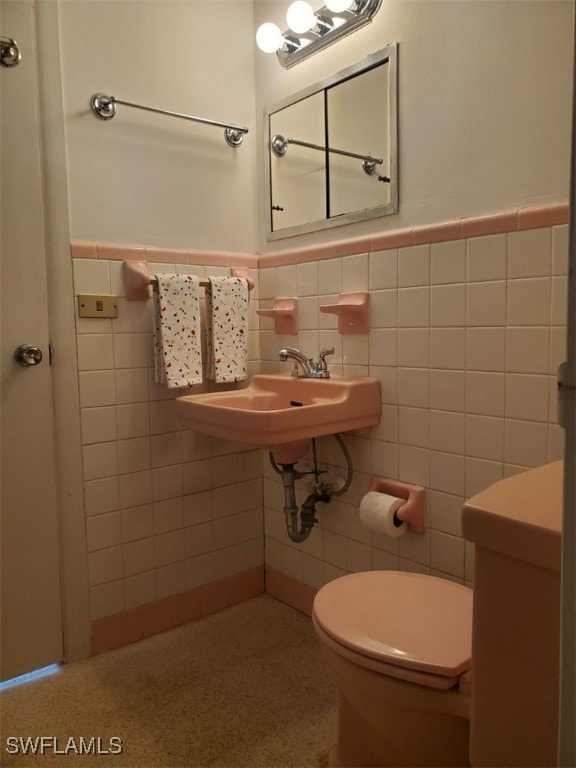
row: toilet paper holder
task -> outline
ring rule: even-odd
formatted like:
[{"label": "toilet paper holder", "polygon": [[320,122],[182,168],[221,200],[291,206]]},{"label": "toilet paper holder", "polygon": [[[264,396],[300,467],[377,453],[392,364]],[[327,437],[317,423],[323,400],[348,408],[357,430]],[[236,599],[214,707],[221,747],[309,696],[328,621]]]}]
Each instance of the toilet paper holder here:
[{"label": "toilet paper holder", "polygon": [[407,522],[408,532],[416,534],[423,534],[426,529],[425,521],[426,513],[426,489],[423,487],[385,478],[373,477],[370,482],[368,490],[388,494],[407,501],[395,512],[395,517],[401,522]]}]

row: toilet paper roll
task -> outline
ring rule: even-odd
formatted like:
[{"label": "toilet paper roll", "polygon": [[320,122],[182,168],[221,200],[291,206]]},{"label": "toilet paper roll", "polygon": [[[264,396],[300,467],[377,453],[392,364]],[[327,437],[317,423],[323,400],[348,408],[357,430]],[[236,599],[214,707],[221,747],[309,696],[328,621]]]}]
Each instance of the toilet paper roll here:
[{"label": "toilet paper roll", "polygon": [[375,491],[370,491],[363,498],[360,505],[360,519],[363,525],[375,532],[396,538],[401,536],[407,531],[407,525],[405,521],[400,526],[396,526],[394,522],[394,514],[405,502],[405,500],[386,494]]}]

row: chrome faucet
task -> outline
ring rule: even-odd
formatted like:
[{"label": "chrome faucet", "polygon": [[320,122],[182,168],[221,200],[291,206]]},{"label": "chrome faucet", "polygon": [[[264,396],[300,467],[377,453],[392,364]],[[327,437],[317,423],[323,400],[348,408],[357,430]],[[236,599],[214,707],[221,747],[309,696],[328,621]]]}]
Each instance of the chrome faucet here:
[{"label": "chrome faucet", "polygon": [[334,347],[321,350],[317,361],[306,357],[299,349],[292,347],[287,347],[279,350],[279,356],[282,361],[286,361],[290,359],[294,361],[294,367],[292,372],[292,376],[302,378],[330,378],[330,373],[325,359],[327,355],[334,354]]}]

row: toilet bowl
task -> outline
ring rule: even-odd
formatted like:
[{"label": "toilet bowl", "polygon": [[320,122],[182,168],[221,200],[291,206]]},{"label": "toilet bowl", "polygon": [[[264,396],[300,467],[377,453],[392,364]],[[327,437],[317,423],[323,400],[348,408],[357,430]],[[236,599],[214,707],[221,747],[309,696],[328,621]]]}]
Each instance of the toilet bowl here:
[{"label": "toilet bowl", "polygon": [[312,619],[323,652],[339,690],[339,718],[337,742],[329,756],[330,766],[446,766],[467,766],[469,745],[470,669],[472,627],[472,590],[437,577],[405,572],[374,571],[350,574],[330,582],[320,589],[314,600]]}]

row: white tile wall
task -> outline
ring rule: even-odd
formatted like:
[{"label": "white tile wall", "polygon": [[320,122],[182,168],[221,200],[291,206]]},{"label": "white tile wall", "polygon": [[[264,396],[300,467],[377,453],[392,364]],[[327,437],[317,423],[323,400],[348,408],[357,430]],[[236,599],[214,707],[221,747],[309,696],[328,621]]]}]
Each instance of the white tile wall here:
[{"label": "white tile wall", "polygon": [[[289,370],[276,359],[279,347],[294,344],[312,356],[323,346],[336,347],[329,364],[334,373],[377,376],[382,383],[382,423],[368,434],[344,436],[355,465],[354,479],[346,493],[318,506],[319,523],[304,545],[292,544],[285,531],[282,487],[265,453],[182,429],[174,411],[173,394],[154,383],[151,371],[150,312],[148,304],[120,299],[118,320],[77,320],[86,514],[93,618],[100,617],[191,588],[260,563],[264,538],[267,564],[315,587],[349,571],[384,568],[418,571],[470,583],[473,577],[473,548],[462,540],[460,516],[463,500],[504,477],[561,457],[563,433],[555,423],[555,372],[565,353],[567,227],[555,227],[366,254],[258,270],[258,298],[267,307],[277,296],[299,296],[299,329],[293,336],[276,336],[269,320],[255,316],[256,301],[252,301],[250,356],[252,370]],[[360,524],[358,506],[372,474],[424,485],[428,490],[427,534],[391,539],[370,533]],[[366,336],[339,336],[335,317],[319,312],[319,305],[335,302],[340,291],[371,291],[371,330]],[[112,261],[74,260],[75,292],[123,292],[119,265]],[[333,438],[318,439],[318,456],[332,474],[344,475],[344,461]],[[149,264],[150,271],[190,270],[202,275],[213,268]],[[310,490],[299,481],[299,503]]]},{"label": "white tile wall", "polygon": [[[461,539],[461,511],[464,500],[502,478],[561,457],[563,432],[555,423],[555,372],[564,355],[565,336],[567,227],[561,226],[380,252],[318,263],[320,303],[332,303],[340,290],[364,290],[367,260],[371,307],[371,331],[366,337],[341,337],[342,351],[333,358],[332,370],[346,372],[348,364],[381,379],[383,408],[381,424],[368,435],[343,438],[360,458],[348,493],[329,504],[318,504],[318,525],[303,546],[291,543],[284,529],[282,487],[265,459],[266,563],[315,587],[346,572],[374,568],[415,570],[469,583],[473,577],[473,547]],[[392,477],[428,487],[428,529],[426,535],[389,539],[371,534],[360,525],[358,505],[371,474]],[[263,331],[262,357],[268,371],[278,370],[276,358],[281,339]],[[344,462],[327,437],[317,441],[320,459],[343,470]],[[260,272],[267,298],[272,298],[282,268],[264,268]],[[315,354],[314,337],[301,332],[290,340],[309,354]],[[320,315],[317,327],[309,311],[306,325],[327,329],[326,316]]]},{"label": "white tile wall", "polygon": [[[124,299],[120,263],[104,261],[74,260],[74,292],[119,294],[119,318],[112,320],[76,319],[84,472],[92,615],[94,619],[134,607],[258,565],[263,559],[261,468],[260,452],[183,429],[174,411],[174,393],[153,382],[150,322],[150,302],[134,302]],[[252,306],[249,330],[252,335],[250,357],[252,368],[259,359],[257,317]],[[307,265],[302,271],[302,284],[311,293],[317,293],[316,265]],[[150,271],[174,271],[179,269],[204,275],[204,266],[149,265]],[[220,268],[208,268],[209,274],[216,274]]]}]

